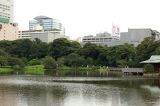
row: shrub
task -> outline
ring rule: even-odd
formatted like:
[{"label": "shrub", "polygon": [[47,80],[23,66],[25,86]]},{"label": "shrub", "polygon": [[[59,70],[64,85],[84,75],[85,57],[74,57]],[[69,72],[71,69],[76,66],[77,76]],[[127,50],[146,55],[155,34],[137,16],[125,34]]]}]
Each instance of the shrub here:
[{"label": "shrub", "polygon": [[36,65],[32,66],[26,66],[25,69],[25,74],[39,75],[44,75],[44,66],[42,65]]},{"label": "shrub", "polygon": [[41,65],[41,61],[37,59],[33,59],[29,61],[28,64],[29,65],[31,66],[36,65]]},{"label": "shrub", "polygon": [[8,65],[14,67],[24,68],[25,65],[23,61],[19,58],[14,57],[10,57],[9,59],[8,57]]},{"label": "shrub", "polygon": [[154,71],[154,66],[150,64],[146,64],[144,67],[146,73],[149,73]]},{"label": "shrub", "polygon": [[46,56],[48,57],[44,58],[43,65],[44,63],[44,68],[47,69],[56,69],[57,67],[56,61],[51,57],[50,56]]}]

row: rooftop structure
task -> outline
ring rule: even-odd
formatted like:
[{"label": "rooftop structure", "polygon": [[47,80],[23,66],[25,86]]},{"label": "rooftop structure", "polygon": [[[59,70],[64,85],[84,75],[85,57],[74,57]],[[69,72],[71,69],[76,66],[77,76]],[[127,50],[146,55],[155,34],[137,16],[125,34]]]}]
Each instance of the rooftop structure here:
[{"label": "rooftop structure", "polygon": [[145,61],[140,62],[142,63],[160,63],[160,55],[154,55],[150,57],[151,58]]}]

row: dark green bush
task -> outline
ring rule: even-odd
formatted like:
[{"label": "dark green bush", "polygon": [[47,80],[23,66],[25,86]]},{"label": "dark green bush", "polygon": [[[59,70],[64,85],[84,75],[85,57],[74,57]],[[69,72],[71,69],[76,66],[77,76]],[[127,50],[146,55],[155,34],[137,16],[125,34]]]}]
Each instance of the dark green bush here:
[{"label": "dark green bush", "polygon": [[148,73],[152,73],[154,70],[154,66],[151,64],[148,64],[144,65],[145,72]]}]

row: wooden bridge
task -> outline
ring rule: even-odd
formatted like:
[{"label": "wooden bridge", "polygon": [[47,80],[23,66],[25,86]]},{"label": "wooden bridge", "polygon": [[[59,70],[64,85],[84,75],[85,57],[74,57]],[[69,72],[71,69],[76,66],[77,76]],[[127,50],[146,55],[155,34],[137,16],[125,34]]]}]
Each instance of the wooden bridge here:
[{"label": "wooden bridge", "polygon": [[121,74],[128,75],[143,75],[144,71],[144,69],[142,68],[109,68],[110,71],[121,72],[123,73]]},{"label": "wooden bridge", "polygon": [[122,73],[126,74],[129,75],[127,74],[138,75],[143,75],[144,71],[144,69],[142,68],[122,68]]}]

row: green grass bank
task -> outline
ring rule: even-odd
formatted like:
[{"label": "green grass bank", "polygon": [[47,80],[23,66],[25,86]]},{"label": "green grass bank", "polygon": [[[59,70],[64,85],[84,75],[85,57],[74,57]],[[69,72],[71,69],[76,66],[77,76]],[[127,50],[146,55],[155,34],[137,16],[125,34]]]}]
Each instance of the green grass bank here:
[{"label": "green grass bank", "polygon": [[44,75],[44,66],[42,65],[36,65],[32,66],[26,66],[24,69],[24,74],[38,75]]}]

